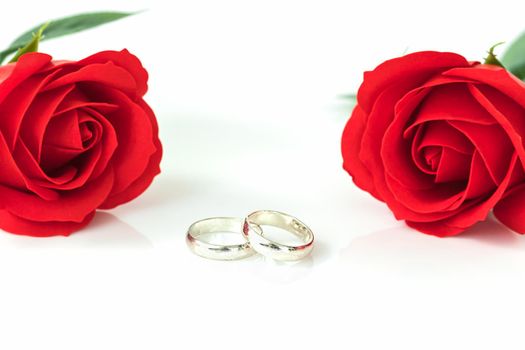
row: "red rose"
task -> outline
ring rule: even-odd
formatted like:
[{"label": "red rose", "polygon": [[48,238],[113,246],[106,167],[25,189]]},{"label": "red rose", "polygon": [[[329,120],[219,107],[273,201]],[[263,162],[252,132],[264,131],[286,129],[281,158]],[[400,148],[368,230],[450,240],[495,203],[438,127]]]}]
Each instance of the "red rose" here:
[{"label": "red rose", "polygon": [[126,50],[101,52],[77,62],[52,61],[50,55],[39,53],[26,53],[15,63],[0,67],[0,228],[14,233],[36,236],[67,235],[89,223],[97,209],[108,209],[132,200],[147,188],[158,172],[162,152],[156,119],[152,111],[142,98],[147,89],[147,74],[138,59]]},{"label": "red rose", "polygon": [[494,215],[504,224],[521,233],[525,233],[525,186],[523,166],[525,162],[525,84],[501,67],[470,62],[455,53],[419,52],[384,62],[373,71],[365,73],[363,82],[358,92],[358,104],[355,108],[342,136],[342,150],[344,166],[358,186],[386,203],[398,219],[406,220],[408,225],[423,232],[439,236],[448,236],[457,234],[485,218],[494,207]]}]

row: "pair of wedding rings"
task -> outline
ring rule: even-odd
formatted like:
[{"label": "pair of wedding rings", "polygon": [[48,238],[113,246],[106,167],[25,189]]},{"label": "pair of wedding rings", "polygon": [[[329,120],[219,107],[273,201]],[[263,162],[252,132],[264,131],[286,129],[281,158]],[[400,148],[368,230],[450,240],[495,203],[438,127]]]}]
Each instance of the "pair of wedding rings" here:
[{"label": "pair of wedding rings", "polygon": [[[219,260],[235,260],[245,258],[258,253],[275,260],[286,261],[294,261],[299,260],[309,255],[313,247],[314,235],[310,228],[293,216],[281,212],[266,210],[260,210],[252,213],[243,219],[230,217],[218,217],[205,219],[195,222],[189,227],[186,237],[187,244],[194,253],[202,257]],[[273,226],[288,231],[297,237],[301,243],[292,245],[280,243],[265,237],[261,226]],[[199,239],[202,235],[220,232],[230,232],[242,234],[244,242],[237,244],[215,244]]]}]

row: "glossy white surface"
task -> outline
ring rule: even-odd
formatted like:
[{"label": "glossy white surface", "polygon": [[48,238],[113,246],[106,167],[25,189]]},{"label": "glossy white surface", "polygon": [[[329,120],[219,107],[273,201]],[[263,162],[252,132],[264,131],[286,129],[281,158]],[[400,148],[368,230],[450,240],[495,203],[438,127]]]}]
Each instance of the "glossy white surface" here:
[{"label": "glossy white surface", "polygon": [[[485,6],[478,1],[433,3],[400,1],[325,2],[310,3],[282,1],[249,2],[177,1],[95,1],[87,5],[74,2],[50,1],[35,3],[15,2],[4,8],[0,41],[4,45],[23,30],[47,18],[89,10],[150,8],[139,16],[67,38],[43,43],[41,49],[59,58],[76,59],[102,49],[127,47],[141,58],[151,74],[148,99],[158,115],[165,152],[161,174],[147,192],[136,201],[112,211],[98,213],[91,226],[67,238],[36,239],[0,233],[0,349],[300,349],[522,349],[525,285],[525,240],[492,220],[457,238],[441,239],[422,235],[395,221],[385,206],[357,189],[342,169],[339,148],[340,134],[351,110],[338,96],[357,90],[363,71],[407,50],[429,49],[459,51],[470,59],[479,60],[493,43],[514,38],[524,28],[523,13],[515,1],[501,1]],[[290,213],[310,225],[317,238],[312,256],[297,264],[278,263],[254,257],[241,261],[210,261],[191,254],[184,241],[187,227],[194,221],[211,216],[241,216],[258,209],[274,209]]]}]

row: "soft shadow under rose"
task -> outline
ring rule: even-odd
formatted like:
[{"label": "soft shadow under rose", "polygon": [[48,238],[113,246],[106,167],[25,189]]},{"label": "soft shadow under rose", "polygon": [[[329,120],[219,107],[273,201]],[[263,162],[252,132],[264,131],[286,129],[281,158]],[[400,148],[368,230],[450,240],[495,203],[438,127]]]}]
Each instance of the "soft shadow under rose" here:
[{"label": "soft shadow under rose", "polygon": [[68,237],[56,236],[45,239],[27,239],[21,236],[5,235],[1,237],[1,243],[7,247],[14,246],[21,248],[25,250],[30,249],[40,250],[44,252],[55,249],[67,251],[79,252],[81,250],[95,250],[99,252],[107,249],[113,253],[117,251],[142,251],[152,249],[153,245],[150,239],[130,225],[112,214],[102,211],[98,211],[90,225],[74,235]]},{"label": "soft shadow under rose", "polygon": [[410,234],[405,227],[396,227],[375,232],[355,238],[350,244],[340,252],[339,262],[346,267],[354,267],[359,270],[364,269],[369,273],[385,273],[391,276],[414,276],[433,279],[440,277],[451,278],[451,276],[471,277],[482,272],[495,272],[499,275],[502,271],[509,272],[521,270],[525,258],[523,254],[525,243],[520,236],[508,229],[490,216],[485,221],[466,231],[462,235],[444,240],[431,236]]}]

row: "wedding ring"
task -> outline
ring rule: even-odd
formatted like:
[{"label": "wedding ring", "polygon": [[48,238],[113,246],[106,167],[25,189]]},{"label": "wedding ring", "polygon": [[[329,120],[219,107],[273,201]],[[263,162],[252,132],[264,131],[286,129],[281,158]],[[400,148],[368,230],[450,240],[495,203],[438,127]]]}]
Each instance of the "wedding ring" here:
[{"label": "wedding ring", "polygon": [[230,232],[242,235],[243,220],[239,218],[221,217],[209,218],[198,221],[192,224],[188,229],[186,237],[186,241],[189,247],[193,252],[201,257],[218,260],[235,260],[245,258],[255,254],[248,241],[238,244],[225,244],[225,245],[210,243],[200,239],[199,236],[205,234],[223,232]]},{"label": "wedding ring", "polygon": [[[313,232],[303,223],[296,218],[287,214],[275,211],[263,210],[249,214],[245,219],[243,227],[243,233],[251,245],[252,249],[263,255],[276,260],[285,261],[295,261],[304,258],[312,251],[314,238]],[[272,226],[283,229],[293,234],[301,240],[304,244],[294,245],[289,245],[283,244],[270,240],[265,237],[261,227],[263,225]]]}]

